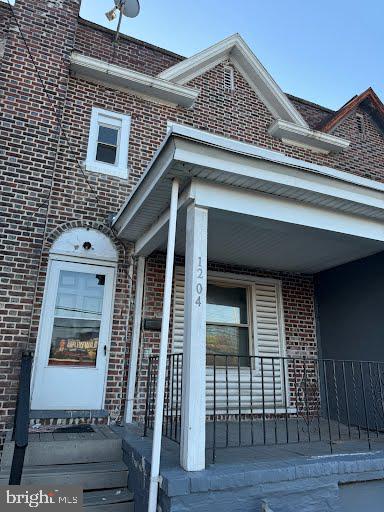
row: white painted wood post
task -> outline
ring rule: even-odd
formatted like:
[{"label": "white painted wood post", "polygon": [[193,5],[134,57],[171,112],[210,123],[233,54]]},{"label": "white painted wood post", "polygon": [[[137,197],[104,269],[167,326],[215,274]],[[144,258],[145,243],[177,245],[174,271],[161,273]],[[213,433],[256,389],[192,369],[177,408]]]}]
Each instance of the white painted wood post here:
[{"label": "white painted wood post", "polygon": [[156,393],[155,412],[153,435],[151,470],[149,489],[149,495],[148,512],[156,512],[160,463],[160,459],[162,432],[165,383],[170,316],[172,290],[176,229],[179,183],[177,179],[173,179],[170,206],[170,214],[168,230],[168,237],[164,287],[163,308],[161,329],[158,374]]},{"label": "white painted wood post", "polygon": [[182,467],[188,471],[198,471],[205,468],[205,429],[206,407],[206,302],[207,280],[207,244],[208,210],[191,204],[187,209],[186,236],[185,285],[183,363],[182,421],[181,428],[180,462]]},{"label": "white painted wood post", "polygon": [[140,341],[141,331],[142,308],[144,284],[145,264],[145,258],[140,256],[137,263],[136,278],[135,303],[132,336],[129,369],[127,388],[127,392],[125,412],[125,423],[132,423],[133,417],[133,408],[134,404],[137,369],[138,354]]}]

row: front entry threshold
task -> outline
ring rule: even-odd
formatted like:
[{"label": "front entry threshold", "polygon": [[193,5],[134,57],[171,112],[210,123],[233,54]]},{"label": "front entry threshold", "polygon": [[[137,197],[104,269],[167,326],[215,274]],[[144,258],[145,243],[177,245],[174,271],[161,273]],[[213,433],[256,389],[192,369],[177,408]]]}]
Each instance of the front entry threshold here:
[{"label": "front entry threshold", "polygon": [[30,420],[46,420],[55,419],[53,420],[62,419],[66,420],[69,419],[85,419],[89,420],[96,419],[108,419],[109,413],[104,409],[78,410],[39,410],[35,409],[30,411]]}]

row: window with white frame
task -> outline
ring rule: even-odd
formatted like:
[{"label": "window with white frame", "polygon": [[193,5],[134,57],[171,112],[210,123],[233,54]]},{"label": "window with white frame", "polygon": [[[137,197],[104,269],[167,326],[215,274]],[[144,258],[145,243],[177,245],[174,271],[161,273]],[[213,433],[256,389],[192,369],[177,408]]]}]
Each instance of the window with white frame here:
[{"label": "window with white frame", "polygon": [[122,178],[128,178],[128,155],[130,124],[131,119],[129,115],[113,112],[93,107],[92,111],[86,162],[86,169],[90,171],[103,173]]},{"label": "window with white frame", "polygon": [[[249,304],[250,300],[250,291],[249,287],[236,284],[231,285],[215,282],[209,282],[207,286],[207,307],[206,311],[207,317],[206,336],[207,364],[213,364],[213,354],[224,354],[236,356],[244,356],[239,358],[240,366],[249,366],[250,344]],[[215,364],[220,364],[225,363],[237,365],[237,357],[227,358],[215,357]]]}]

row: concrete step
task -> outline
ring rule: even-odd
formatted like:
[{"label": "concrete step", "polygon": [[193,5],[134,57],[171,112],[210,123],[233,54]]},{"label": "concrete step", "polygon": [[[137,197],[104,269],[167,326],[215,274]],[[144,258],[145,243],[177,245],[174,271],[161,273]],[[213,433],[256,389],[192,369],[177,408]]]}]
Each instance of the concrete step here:
[{"label": "concrete step", "polygon": [[[22,484],[27,485],[45,485],[50,486],[77,485],[82,486],[84,490],[111,489],[119,487],[126,487],[128,478],[128,473],[127,466],[122,462],[100,462],[98,463],[90,463],[78,464],[25,467],[23,473]],[[9,467],[0,472],[0,485],[7,485],[9,477]]]},{"label": "concrete step", "polygon": [[115,489],[86,492],[83,497],[83,507],[86,512],[93,512],[91,511],[100,512],[133,512],[134,508],[133,498],[133,494],[125,488],[115,488]]},{"label": "concrete step", "polygon": [[[121,461],[122,457],[122,452],[121,439],[117,436],[105,437],[101,439],[81,438],[77,434],[73,435],[73,439],[68,439],[69,433],[65,438],[48,441],[30,442],[26,450],[24,466],[48,466],[64,464],[64,465],[80,463],[106,462]],[[8,440],[4,445],[1,463],[1,469],[11,466],[14,448],[14,442]]]}]

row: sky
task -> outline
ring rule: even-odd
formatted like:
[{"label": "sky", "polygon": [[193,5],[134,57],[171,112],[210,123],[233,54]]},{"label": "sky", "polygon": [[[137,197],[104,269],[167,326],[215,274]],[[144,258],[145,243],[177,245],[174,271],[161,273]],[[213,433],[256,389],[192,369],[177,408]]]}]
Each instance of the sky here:
[{"label": "sky", "polygon": [[[236,32],[240,33],[262,63],[284,91],[336,110],[352,97],[371,86],[384,102],[384,31],[383,26],[384,0],[204,0],[140,0],[141,12],[137,18],[123,20],[122,32],[185,56],[189,56]],[[114,5],[113,0],[82,0],[81,16],[85,18],[114,29],[118,21],[108,22],[104,13]]]}]

